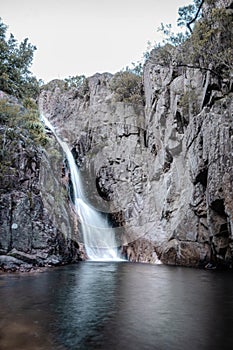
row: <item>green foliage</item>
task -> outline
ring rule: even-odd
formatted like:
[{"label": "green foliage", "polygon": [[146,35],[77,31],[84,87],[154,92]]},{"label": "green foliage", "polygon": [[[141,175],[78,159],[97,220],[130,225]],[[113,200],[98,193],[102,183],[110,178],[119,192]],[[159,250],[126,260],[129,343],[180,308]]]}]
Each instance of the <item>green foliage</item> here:
[{"label": "green foliage", "polygon": [[[161,25],[158,29],[158,32],[162,32],[164,37],[162,41],[163,46],[164,45],[169,44],[177,47],[178,46],[182,45],[187,39],[189,35],[187,31],[183,32],[179,32],[175,34],[172,30],[172,28],[171,24],[165,24],[161,23]],[[158,45],[158,48],[162,46],[160,45]]]},{"label": "green foliage", "polygon": [[27,137],[27,141],[28,143],[32,142],[38,145],[44,146],[48,141],[42,124],[39,117],[39,113],[37,107],[35,103],[32,99],[26,98],[23,102],[26,107],[27,105],[27,110],[17,105],[10,103],[6,100],[0,100],[0,123],[6,126],[8,131],[8,137],[15,137],[16,133],[19,131]]},{"label": "green foliage", "polygon": [[45,146],[47,144],[48,140],[48,139],[44,131],[44,128],[40,119],[40,117],[37,105],[36,105],[35,101],[30,98],[27,98],[23,101],[25,106],[27,109],[25,114],[24,112],[23,118],[25,125],[26,128],[29,132],[31,137],[36,144],[39,145]]},{"label": "green foliage", "polygon": [[135,62],[137,63],[133,62],[131,63],[131,67],[127,66],[126,67],[126,68],[121,71],[125,71],[136,75],[140,77],[141,75],[142,77],[143,71],[143,64],[144,64],[143,60],[139,61]]},{"label": "green foliage", "polygon": [[75,76],[67,78],[63,80],[55,79],[51,81],[45,85],[42,86],[42,90],[47,90],[53,92],[58,88],[59,88],[60,92],[62,93],[69,90],[69,89],[73,88],[77,89],[76,94],[78,96],[82,98],[89,99],[89,95],[90,95],[88,79],[83,75],[79,76]]},{"label": "green foliage", "polygon": [[[163,33],[163,39],[161,43],[156,43],[155,42],[153,46],[148,40],[148,46],[146,52],[143,53],[143,58],[136,63],[132,62],[131,64],[131,68],[127,66],[125,70],[132,73],[137,75],[142,76],[143,70],[143,66],[145,62],[149,57],[151,51],[155,52],[160,64],[168,64],[172,61],[172,57],[174,54],[173,46],[178,47],[184,44],[187,39],[189,38],[190,34],[187,29],[187,27],[185,31],[176,33],[173,32],[171,24],[165,24],[161,23],[160,27],[156,30]],[[202,0],[193,0],[193,4],[179,8],[178,26],[187,26],[187,23],[191,21],[195,16],[195,14],[201,4]],[[197,18],[201,17],[199,12]]]},{"label": "green foliage", "polygon": [[0,123],[3,124],[7,124],[9,128],[11,128],[18,122],[14,120],[17,119],[18,121],[18,116],[19,116],[21,112],[20,110],[20,106],[12,103],[12,104],[3,99],[1,100],[0,101]]},{"label": "green foliage", "polygon": [[68,90],[67,89],[67,88],[66,84],[64,80],[56,79],[53,80],[46,84],[45,84],[40,88],[43,90],[54,92],[55,92],[56,88],[58,88],[62,91]]},{"label": "green foliage", "polygon": [[208,15],[198,21],[194,28],[193,33],[188,42],[189,52],[189,57],[186,53],[187,50],[186,45],[180,50],[180,60],[186,64],[190,63],[204,69],[211,69],[213,73],[223,78],[228,77],[232,68],[233,61],[233,48],[232,44],[233,30],[232,22],[233,22],[233,13],[224,8],[212,8]]},{"label": "green foliage", "polygon": [[116,102],[140,103],[143,103],[142,86],[141,77],[129,71],[122,71],[124,72],[119,72],[115,74],[110,83],[110,88],[113,93],[114,93],[114,97]]},{"label": "green foliage", "polygon": [[37,110],[38,108],[36,103],[34,99],[27,97],[23,99],[22,103],[25,108],[31,110]]},{"label": "green foliage", "polygon": [[24,40],[19,44],[11,33],[9,39],[6,38],[7,27],[0,18],[0,89],[6,92],[19,98],[27,96],[34,97],[38,95],[39,91],[39,84],[36,78],[31,75],[29,68],[32,63],[34,51],[36,50],[36,47],[30,44],[27,39]]},{"label": "green foliage", "polygon": [[84,75],[78,76],[78,75],[76,76],[69,76],[69,77],[64,79],[65,83],[65,88],[68,89],[73,87],[75,88],[79,88],[83,83],[85,79],[85,76]]},{"label": "green foliage", "polygon": [[26,105],[32,107],[27,111],[23,106],[16,104],[14,98],[0,99],[0,122],[1,126],[0,141],[0,177],[1,187],[0,192],[8,191],[9,188],[14,188],[15,185],[19,184],[20,179],[19,174],[22,174],[29,165],[29,163],[21,164],[21,158],[20,154],[27,153],[22,157],[29,160],[37,154],[35,146],[44,145],[47,143],[47,138],[42,127],[37,110],[33,101],[25,101]]},{"label": "green foliage", "polygon": [[163,66],[169,66],[174,61],[175,51],[174,46],[172,46],[172,45],[168,43],[163,46],[157,46],[154,50],[156,57],[157,63]]},{"label": "green foliage", "polygon": [[89,100],[90,96],[90,92],[89,83],[87,78],[84,78],[84,79],[81,86],[79,87],[78,94],[81,98],[86,98],[84,99]]},{"label": "green foliage", "polygon": [[188,23],[192,22],[196,15],[197,13],[197,17],[196,20],[200,18],[201,16],[201,11],[199,11],[199,7],[200,8],[202,4],[202,0],[193,0],[193,3],[183,7],[180,7],[178,10],[178,14],[179,16],[177,22],[178,26],[187,26]]},{"label": "green foliage", "polygon": [[[178,26],[189,26],[195,24],[192,30],[192,36],[187,30],[184,32],[174,33],[170,24],[166,25],[162,24],[158,30],[162,32],[164,36],[162,44],[157,44],[154,48],[153,53],[156,57],[159,63],[163,65],[174,64],[178,66],[187,66],[205,70],[209,70],[221,78],[225,78],[229,77],[233,62],[233,47],[232,43],[233,31],[233,16],[232,11],[223,7],[219,8],[215,7],[213,0],[204,0],[209,6],[208,15],[201,17],[201,12],[202,0],[193,0],[192,4],[179,9]],[[175,46],[177,49],[173,50]]]}]

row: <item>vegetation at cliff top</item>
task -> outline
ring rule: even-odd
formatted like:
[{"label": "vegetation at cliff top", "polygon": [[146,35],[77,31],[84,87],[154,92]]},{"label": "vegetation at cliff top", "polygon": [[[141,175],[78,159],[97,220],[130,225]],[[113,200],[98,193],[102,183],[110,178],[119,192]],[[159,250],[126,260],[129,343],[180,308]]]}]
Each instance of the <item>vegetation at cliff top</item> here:
[{"label": "vegetation at cliff top", "polygon": [[142,84],[140,76],[137,75],[129,71],[125,71],[123,72],[119,72],[115,74],[110,83],[110,88],[111,90],[114,94],[114,98],[116,102],[140,103],[144,102],[143,98],[142,89]]},{"label": "vegetation at cliff top", "polygon": [[85,80],[85,76],[83,75],[79,76],[77,75],[75,76],[69,76],[69,77],[64,79],[65,83],[65,88],[70,88],[75,87],[73,88],[78,88],[83,84]]},{"label": "vegetation at cliff top", "polygon": [[[189,28],[183,33],[174,34],[170,25],[162,25],[160,29],[164,34],[163,47],[159,46],[155,48],[154,52],[160,63],[168,64],[169,62],[178,66],[185,66],[210,71],[221,79],[228,78],[233,66],[233,44],[232,40],[233,34],[233,14],[231,9],[220,7],[216,7],[215,1],[211,0],[198,1],[194,0],[194,5],[190,5],[183,8],[179,9],[179,14],[178,25]],[[204,14],[201,14],[201,9],[204,4],[206,5]],[[176,53],[170,46],[177,47]],[[194,25],[191,29],[191,24]]]},{"label": "vegetation at cliff top", "polygon": [[[190,66],[207,70],[211,70],[217,75],[224,77],[228,75],[232,65],[233,50],[232,45],[232,11],[221,7],[215,7],[215,0],[193,0],[191,4],[179,8],[177,24],[185,30],[175,34],[170,24],[162,24],[158,30],[163,33],[164,37],[163,41],[153,46],[149,42],[147,51],[143,55],[143,60],[133,63],[131,68],[127,66],[122,72],[118,73],[111,83],[111,88],[115,95],[117,101],[125,100],[123,101],[134,102],[141,101],[141,88],[139,80],[137,77],[141,77],[144,63],[149,57],[156,56],[158,63],[167,65],[171,63],[181,66]],[[21,99],[29,97],[38,97],[41,82],[31,75],[30,68],[36,47],[29,43],[27,38],[19,44],[11,33],[8,40],[6,36],[7,27],[0,18],[0,90]],[[79,93],[85,95],[88,88],[85,76],[70,76],[66,78],[60,83],[62,90],[67,90],[71,88],[81,88]],[[208,15],[202,16],[202,11],[203,5],[209,5]],[[43,86],[43,90],[47,88],[52,89],[53,85],[49,84]],[[176,46],[177,50],[173,50]]]},{"label": "vegetation at cliff top", "polygon": [[[150,57],[155,56],[159,64],[164,65],[175,64],[178,66],[191,66],[189,67],[205,70],[209,70],[220,78],[228,77],[233,65],[233,44],[232,40],[233,36],[233,12],[231,8],[225,8],[220,6],[216,6],[216,1],[212,0],[193,0],[191,4],[180,8],[179,7],[177,25],[184,29],[175,34],[172,29],[171,25],[162,23],[158,30],[163,33],[163,39],[161,43],[155,43],[153,46],[149,41],[147,50],[143,55],[142,60],[132,64],[132,68],[126,67],[125,71],[129,71],[138,75],[142,75],[144,62]],[[205,14],[202,13],[205,5]]]},{"label": "vegetation at cliff top", "polygon": [[[182,27],[184,31],[174,33],[170,24],[162,24],[158,30],[163,33],[163,39],[161,43],[155,44],[153,48],[150,43],[147,51],[143,55],[143,59],[136,63],[132,63],[132,68],[127,67],[115,75],[110,83],[110,87],[114,95],[115,101],[123,101],[133,103],[143,102],[142,85],[141,78],[143,71],[143,67],[146,60],[150,59],[162,66],[184,67],[206,71],[210,71],[220,82],[224,79],[228,80],[232,71],[233,63],[233,44],[232,40],[233,36],[233,12],[231,8],[216,5],[216,1],[212,0],[195,0],[189,5],[179,8],[178,13],[179,16],[177,22],[178,26]],[[197,97],[191,87],[187,87],[187,90],[182,98],[181,103],[186,109],[192,107],[193,112],[198,113]]]},{"label": "vegetation at cliff top", "polygon": [[29,69],[32,63],[34,51],[36,50],[36,47],[29,43],[27,38],[20,43],[18,43],[12,33],[7,40],[7,27],[0,18],[0,90],[5,92],[18,98],[31,97],[35,98],[39,92],[39,81],[33,76]]}]

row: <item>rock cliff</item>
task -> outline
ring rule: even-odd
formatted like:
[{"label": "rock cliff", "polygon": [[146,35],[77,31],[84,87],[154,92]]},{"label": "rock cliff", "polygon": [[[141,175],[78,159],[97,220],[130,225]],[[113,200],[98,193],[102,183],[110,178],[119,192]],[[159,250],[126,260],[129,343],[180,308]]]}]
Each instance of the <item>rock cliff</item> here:
[{"label": "rock cliff", "polygon": [[[162,262],[186,265],[196,265],[210,261],[232,264],[232,238],[233,184],[232,113],[232,94],[230,86],[217,85],[215,79],[209,73],[187,68],[183,69],[179,72],[175,72],[172,66],[163,69],[156,62],[156,58],[152,55],[145,68],[144,77],[146,96],[146,122],[148,133],[148,147],[154,154],[154,166],[150,175],[155,194],[154,198],[164,231],[168,233],[168,241],[165,245],[161,255]],[[188,95],[188,99],[183,98]]]},{"label": "rock cliff", "polygon": [[[143,101],[136,104],[116,101],[110,87],[113,75],[107,74],[97,74],[85,81],[85,95],[82,91],[83,88],[67,90],[56,81],[51,82],[41,94],[39,101],[40,109],[52,123],[61,137],[69,143],[80,169],[84,184],[86,195],[93,206],[98,210],[106,214],[115,228],[117,239],[119,246],[124,246],[124,251],[133,261],[148,261],[155,262],[157,258],[153,242],[160,245],[164,238],[161,229],[158,215],[154,207],[153,193],[149,176],[148,167],[154,160],[146,145],[145,115]],[[132,249],[126,252],[128,243],[143,237],[149,235],[146,239],[148,247],[136,257]]]},{"label": "rock cliff", "polygon": [[[190,266],[233,266],[233,134],[232,107],[233,83],[230,75],[219,78],[211,68],[201,69],[190,64],[180,65],[173,59],[161,64],[157,50],[153,50],[145,64],[140,91],[137,89],[137,99],[119,98],[112,87],[115,77],[108,73],[98,74],[86,79],[80,87],[67,88],[65,81],[55,80],[43,87],[38,101],[40,110],[52,123],[60,137],[69,144],[80,170],[86,195],[89,201],[96,209],[105,215],[115,228],[117,241],[124,255],[131,261],[155,263],[159,260],[167,264]],[[4,124],[1,128],[2,134],[2,150],[7,149],[13,156],[12,161],[2,182],[2,210],[0,244],[0,263],[3,267],[10,264],[14,267],[22,261],[37,265],[56,264],[79,260],[80,256],[79,245],[82,241],[77,220],[74,216],[65,186],[72,199],[72,188],[63,155],[52,135],[44,150],[34,145],[26,146],[24,133],[11,137]],[[217,1],[220,7],[227,5],[232,12],[231,1]],[[207,16],[210,7],[205,7],[202,12]]]},{"label": "rock cliff", "polygon": [[[202,69],[187,63],[179,66],[174,59],[161,63],[159,59],[157,50],[153,50],[144,67],[142,86],[142,99],[136,102],[117,98],[112,88],[114,76],[107,74],[97,74],[85,80],[82,87],[68,90],[61,82],[53,81],[42,91],[39,101],[41,111],[46,115],[56,128],[61,137],[69,143],[83,177],[85,191],[87,196],[96,209],[106,213],[115,227],[118,243],[130,261],[139,261],[156,262],[158,257],[163,263],[190,266],[216,266],[232,266],[233,250],[233,188],[232,109],[232,79],[229,74],[222,79],[211,68]],[[230,1],[219,2],[219,7],[226,6],[232,16]],[[208,16],[211,4],[203,9],[204,16]],[[229,40],[224,33],[224,39],[218,34],[218,40]],[[176,52],[173,47],[172,56],[176,57]],[[190,52],[194,49],[189,47]]]},{"label": "rock cliff", "polygon": [[[23,106],[15,99],[1,92],[1,139],[1,209],[0,224],[1,228],[0,241],[0,269],[13,271],[18,270],[25,271],[35,267],[57,265],[74,261],[79,258],[79,250],[75,238],[74,221],[70,213],[67,195],[62,186],[60,175],[63,160],[52,138],[48,140],[47,145],[44,149],[35,143],[27,129],[21,122],[27,112]],[[17,126],[11,127],[9,118],[16,120],[21,115]]]},{"label": "rock cliff", "polygon": [[[108,213],[115,225],[119,244],[123,246],[128,258],[134,261],[156,261],[157,254],[164,263],[194,266],[217,260],[231,265],[232,255],[231,233],[232,229],[232,179],[232,94],[226,86],[217,86],[207,72],[186,68],[178,72],[171,66],[165,68],[157,65],[153,52],[144,69],[144,85],[146,106],[114,101],[114,97],[109,88],[112,76],[108,74],[96,75],[87,80],[88,95],[80,97],[76,89],[65,91],[58,87],[53,90],[43,91],[40,98],[40,108],[54,124],[62,137],[68,140],[84,177],[88,197],[98,210]],[[190,85],[197,94],[187,102],[184,98]],[[219,96],[215,98],[217,90]]]}]

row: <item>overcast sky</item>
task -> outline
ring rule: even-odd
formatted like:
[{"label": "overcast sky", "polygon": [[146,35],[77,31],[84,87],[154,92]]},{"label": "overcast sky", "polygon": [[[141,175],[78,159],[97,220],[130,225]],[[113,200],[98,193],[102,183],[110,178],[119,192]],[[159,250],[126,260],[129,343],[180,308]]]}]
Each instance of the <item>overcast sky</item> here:
[{"label": "overcast sky", "polygon": [[176,24],[178,7],[191,3],[191,0],[0,0],[0,16],[5,24],[8,25],[8,31],[14,34],[17,40],[21,41],[27,37],[32,44],[36,45],[37,49],[34,56],[34,62],[31,70],[37,77],[42,79],[46,82],[55,78],[64,78],[70,76],[83,74],[89,77],[97,72],[108,72],[115,73],[131,63],[139,60],[146,49],[148,39],[152,42],[160,40],[156,30],[161,22]]}]

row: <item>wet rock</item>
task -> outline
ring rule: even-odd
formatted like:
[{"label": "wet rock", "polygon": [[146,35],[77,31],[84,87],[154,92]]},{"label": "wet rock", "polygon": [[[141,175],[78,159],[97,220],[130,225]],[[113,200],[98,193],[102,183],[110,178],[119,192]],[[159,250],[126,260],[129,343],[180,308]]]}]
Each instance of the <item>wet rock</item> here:
[{"label": "wet rock", "polygon": [[19,251],[14,248],[8,254],[8,256],[14,257],[20,261],[26,262],[27,263],[33,265],[37,264],[38,260],[36,256],[37,255],[29,254],[25,253],[21,251]]},{"label": "wet rock", "polygon": [[11,256],[1,255],[0,256],[0,269],[4,270],[2,271],[13,272],[21,270],[28,271],[32,268],[32,264],[25,263],[25,262],[16,258]]}]

